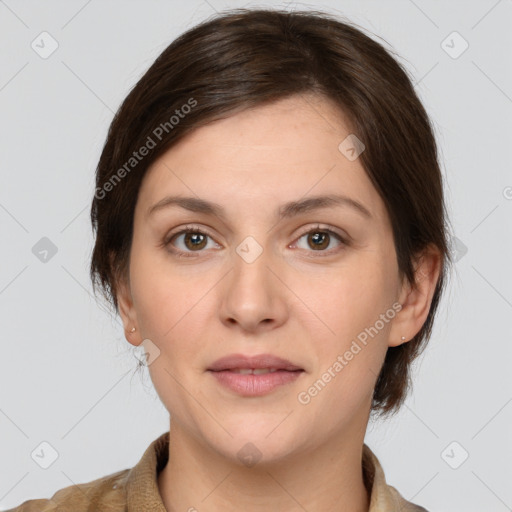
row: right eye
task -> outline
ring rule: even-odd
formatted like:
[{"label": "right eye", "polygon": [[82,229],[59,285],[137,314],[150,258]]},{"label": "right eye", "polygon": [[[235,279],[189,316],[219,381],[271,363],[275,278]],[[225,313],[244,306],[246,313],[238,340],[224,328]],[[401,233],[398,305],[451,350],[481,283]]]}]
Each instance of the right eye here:
[{"label": "right eye", "polygon": [[[207,248],[208,238],[213,240],[211,236],[201,229],[195,226],[186,226],[185,228],[168,236],[164,242],[164,246],[169,247],[170,251],[180,257],[184,256],[185,257],[194,256],[190,253],[199,252],[203,252],[202,249]],[[181,248],[176,249],[176,241],[181,240]]]}]

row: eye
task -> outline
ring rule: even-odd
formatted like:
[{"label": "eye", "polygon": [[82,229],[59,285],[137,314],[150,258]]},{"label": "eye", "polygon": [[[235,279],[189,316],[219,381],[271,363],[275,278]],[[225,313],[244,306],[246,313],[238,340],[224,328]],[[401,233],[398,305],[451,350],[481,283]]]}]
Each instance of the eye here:
[{"label": "eye", "polygon": [[338,241],[338,247],[344,245],[348,245],[346,240],[339,234],[331,229],[320,227],[322,226],[317,226],[312,229],[310,229],[301,235],[298,240],[305,238],[305,246],[299,247],[306,250],[311,249],[318,252],[326,252],[331,253],[331,250],[327,250],[333,241]]},{"label": "eye", "polygon": [[[171,234],[164,242],[164,246],[171,246],[170,251],[178,255],[179,257],[184,256],[190,256],[194,252],[200,252],[208,246],[208,238],[212,239],[209,234],[199,228],[192,226],[186,226],[184,230]],[[177,243],[181,239],[182,246],[177,249],[171,248],[176,247]]]},{"label": "eye", "polygon": [[[205,249],[212,248],[208,246],[208,239],[212,239],[213,249],[220,246],[213,241],[212,236],[203,230],[195,226],[186,226],[185,228],[177,232],[171,234],[164,240],[163,245],[169,248],[170,251],[179,257],[193,257],[195,253],[201,252]],[[302,249],[306,250],[311,249],[315,252],[318,252],[330,254],[337,251],[332,249],[326,250],[331,246],[334,241],[338,241],[338,247],[348,245],[347,240],[332,229],[322,227],[318,225],[302,234],[296,243]],[[300,246],[299,241],[306,237],[306,246]],[[182,244],[180,248],[179,243]]]}]

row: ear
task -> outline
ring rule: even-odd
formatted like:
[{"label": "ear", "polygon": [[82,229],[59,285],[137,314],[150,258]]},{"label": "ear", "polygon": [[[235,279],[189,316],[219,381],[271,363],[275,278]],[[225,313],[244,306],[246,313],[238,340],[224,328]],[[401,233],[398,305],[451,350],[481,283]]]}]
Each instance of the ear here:
[{"label": "ear", "polygon": [[442,261],[442,257],[438,248],[434,245],[430,245],[415,258],[415,286],[411,285],[405,278],[401,288],[398,301],[403,306],[394,319],[390,332],[388,346],[397,346],[411,340],[420,330],[427,318],[441,269]]},{"label": "ear", "polygon": [[[131,344],[138,347],[142,342],[142,337],[139,330],[136,311],[134,306],[130,288],[129,280],[125,278],[119,279],[116,285],[116,296],[118,304],[119,313],[123,322],[126,340]],[[131,331],[135,326],[135,331],[131,333]]]}]

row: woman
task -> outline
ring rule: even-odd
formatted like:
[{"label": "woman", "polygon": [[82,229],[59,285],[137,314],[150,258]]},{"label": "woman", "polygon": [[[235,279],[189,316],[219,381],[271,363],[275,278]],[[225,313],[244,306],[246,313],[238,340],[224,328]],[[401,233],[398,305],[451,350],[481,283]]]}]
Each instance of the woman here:
[{"label": "woman", "polygon": [[170,416],[170,430],[151,443],[136,467],[58,491],[51,499],[30,500],[14,510],[204,511],[249,510],[370,512],[425,511],[386,483],[382,466],[364,440],[370,414],[384,417],[398,411],[410,386],[410,366],[428,341],[450,263],[442,182],[431,123],[407,76],[394,57],[353,25],[324,13],[240,9],[221,14],[182,34],[160,55],[123,102],[112,123],[98,166],[91,217],[96,237],[90,272],[95,289],[101,288],[123,320],[128,342],[144,348],[145,361],[156,389]]}]

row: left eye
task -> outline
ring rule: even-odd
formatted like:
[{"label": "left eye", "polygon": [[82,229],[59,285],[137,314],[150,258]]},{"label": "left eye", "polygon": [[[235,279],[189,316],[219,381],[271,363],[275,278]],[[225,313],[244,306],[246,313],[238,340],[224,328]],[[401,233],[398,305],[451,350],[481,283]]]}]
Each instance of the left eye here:
[{"label": "left eye", "polygon": [[337,240],[341,245],[345,243],[345,240],[339,235],[333,231],[328,229],[322,229],[316,228],[305,233],[298,239],[299,241],[305,237],[307,246],[300,248],[311,249],[318,251],[325,252],[333,240]]}]

